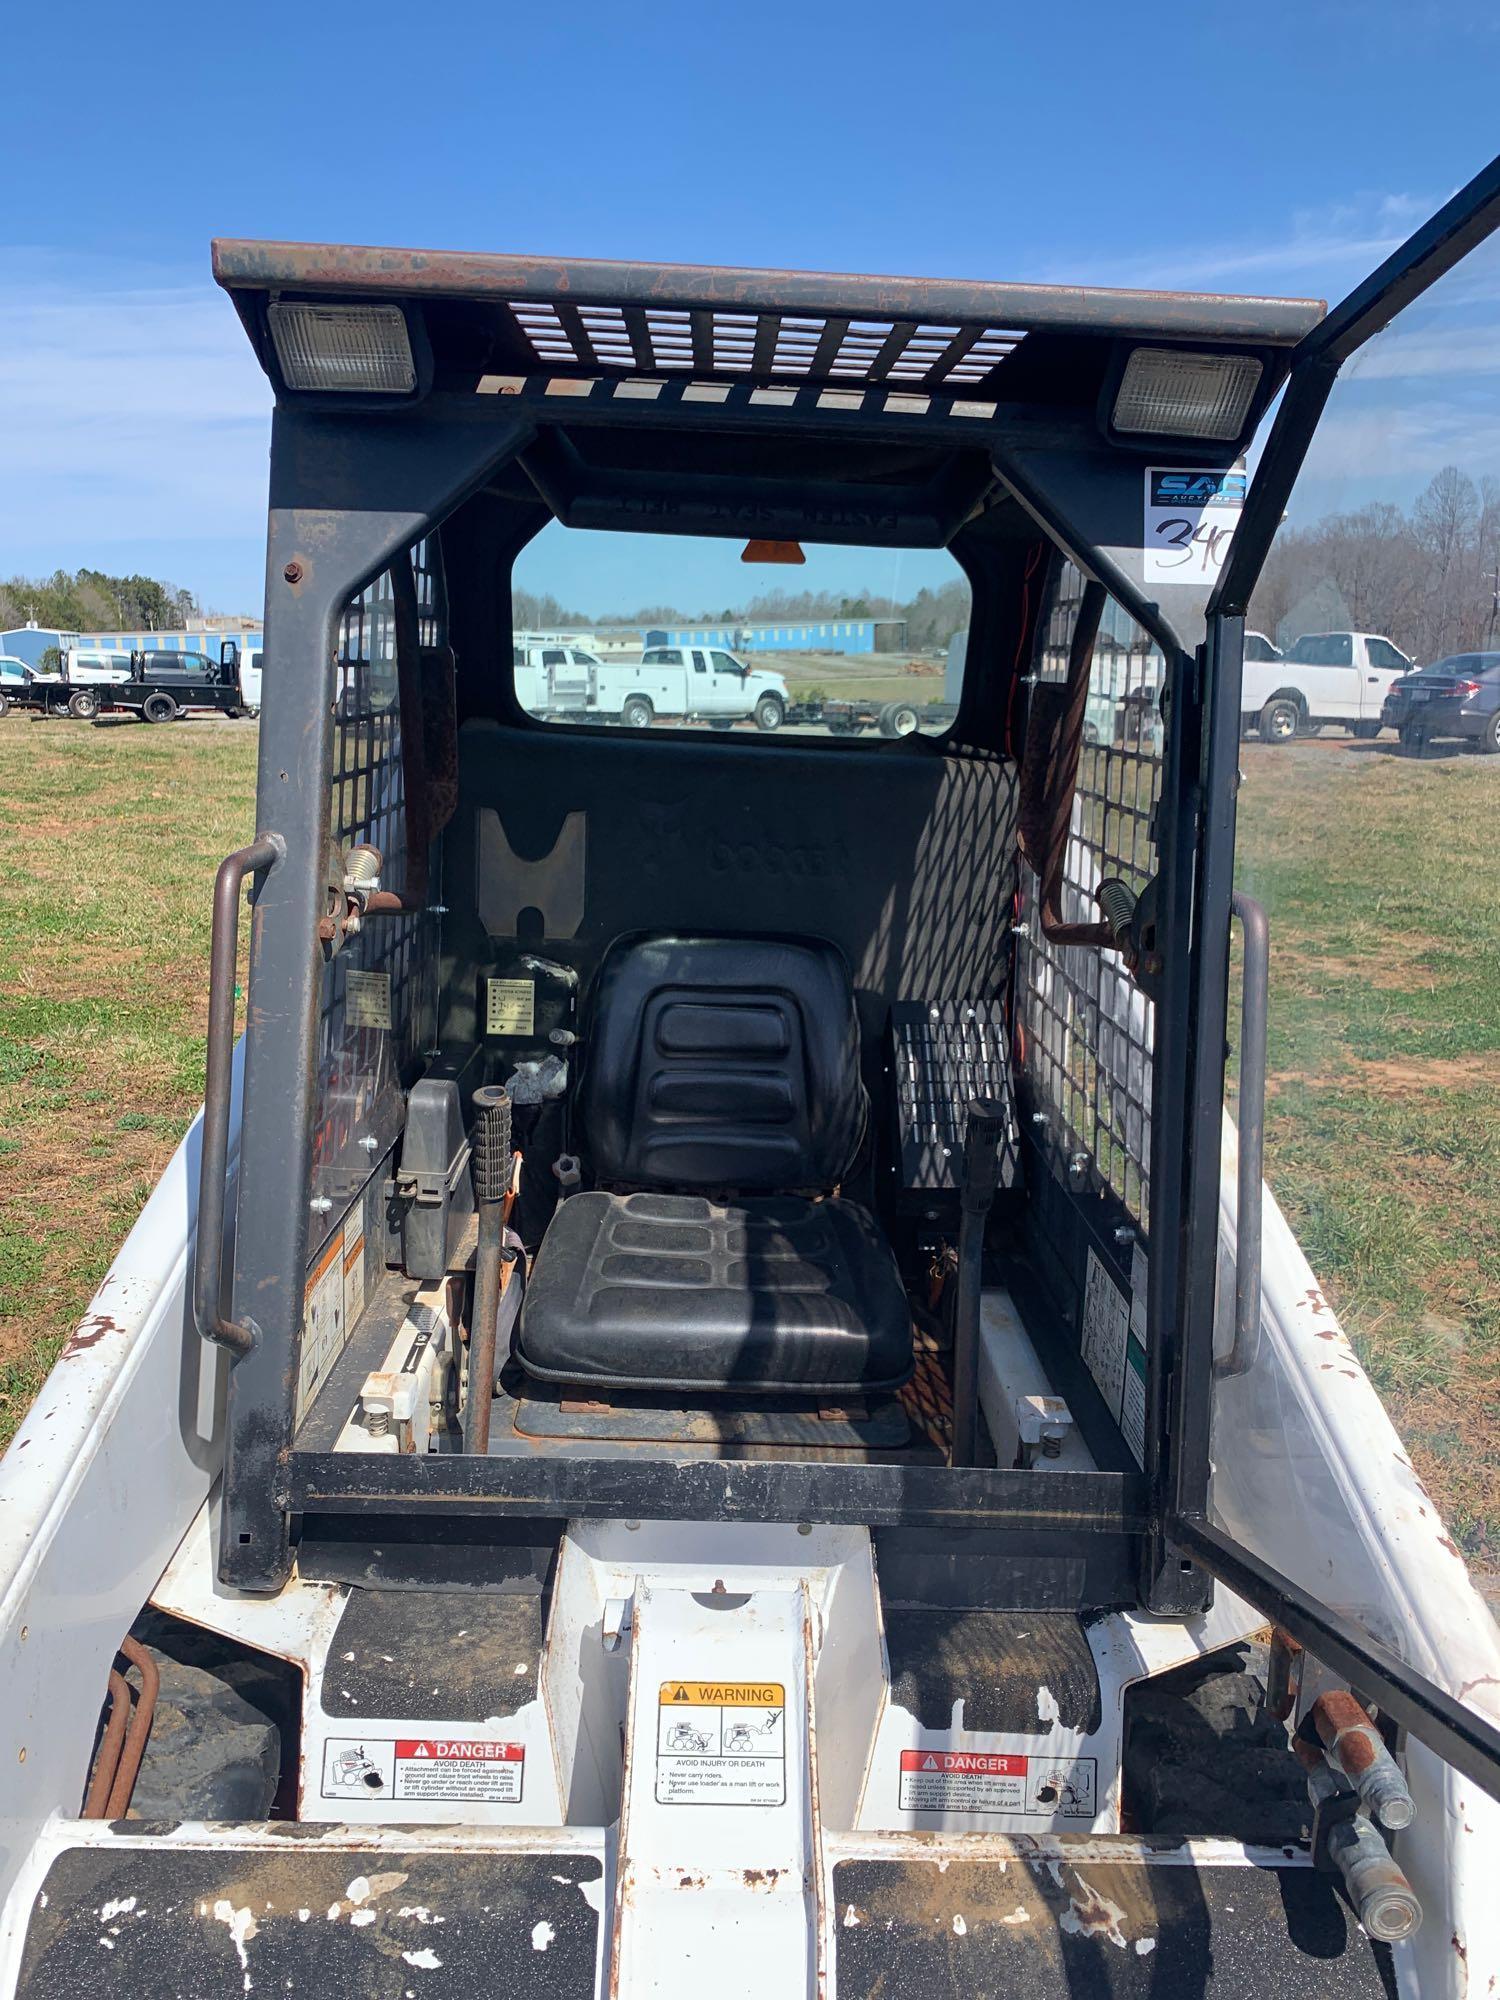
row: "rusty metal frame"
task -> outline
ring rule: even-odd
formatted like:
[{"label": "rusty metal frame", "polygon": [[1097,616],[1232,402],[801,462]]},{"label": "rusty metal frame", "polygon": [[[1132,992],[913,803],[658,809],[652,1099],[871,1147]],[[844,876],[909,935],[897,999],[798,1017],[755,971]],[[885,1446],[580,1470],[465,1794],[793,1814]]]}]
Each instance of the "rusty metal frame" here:
[{"label": "rusty metal frame", "polygon": [[1292,346],[1322,317],[1322,300],[1233,295],[631,262],[227,239],[212,245],[216,281],[231,291],[287,290],[334,297],[560,302],[572,312],[587,305],[619,307],[626,314],[643,308],[797,315],[913,323],[947,322]]}]

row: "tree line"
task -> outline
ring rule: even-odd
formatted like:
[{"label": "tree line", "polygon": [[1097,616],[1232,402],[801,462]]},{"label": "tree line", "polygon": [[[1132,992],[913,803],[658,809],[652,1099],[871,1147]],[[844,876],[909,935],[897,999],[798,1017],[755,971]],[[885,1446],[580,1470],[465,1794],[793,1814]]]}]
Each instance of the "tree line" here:
[{"label": "tree line", "polygon": [[48,578],[30,579],[18,576],[0,580],[0,628],[20,627],[33,620],[40,627],[82,632],[113,629],[170,631],[185,629],[189,620],[202,616],[202,607],[194,592],[144,575],[117,576],[88,567],[72,573],[59,569]]},{"label": "tree line", "polygon": [[1457,652],[1500,648],[1500,479],[1486,476],[1477,483],[1459,467],[1444,466],[1408,509],[1377,502],[1351,512],[1329,514],[1303,528],[1284,527],[1273,546],[1251,602],[1249,623],[1284,647],[1305,632],[1351,630],[1384,635],[1421,664]]}]

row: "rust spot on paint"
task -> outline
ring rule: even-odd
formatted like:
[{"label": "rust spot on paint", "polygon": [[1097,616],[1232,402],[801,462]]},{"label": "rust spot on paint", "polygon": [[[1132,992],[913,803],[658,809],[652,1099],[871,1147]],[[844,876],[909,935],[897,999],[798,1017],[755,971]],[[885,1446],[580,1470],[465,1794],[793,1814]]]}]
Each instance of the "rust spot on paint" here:
[{"label": "rust spot on paint", "polygon": [[1439,1545],[1455,1557],[1462,1561],[1461,1552],[1449,1536],[1439,1537]]},{"label": "rust spot on paint", "polygon": [[755,1890],[773,1890],[781,1874],[786,1871],[779,1868],[749,1868],[742,1871],[742,1878],[746,1887]]},{"label": "rust spot on paint", "polygon": [[1335,1341],[1338,1339],[1338,1335],[1332,1331],[1328,1330],[1318,1330],[1314,1336],[1324,1340]]},{"label": "rust spot on paint", "polygon": [[62,1352],[61,1359],[66,1360],[88,1350],[109,1334],[123,1334],[126,1330],[110,1315],[101,1313],[88,1315],[82,1320]]}]

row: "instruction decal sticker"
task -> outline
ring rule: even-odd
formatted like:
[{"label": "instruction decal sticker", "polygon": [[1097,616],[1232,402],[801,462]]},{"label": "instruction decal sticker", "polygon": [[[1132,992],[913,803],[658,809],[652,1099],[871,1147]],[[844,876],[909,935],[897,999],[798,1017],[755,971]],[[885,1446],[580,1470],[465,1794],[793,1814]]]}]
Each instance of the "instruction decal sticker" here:
[{"label": "instruction decal sticker", "polygon": [[1144,1329],[1144,1291],[1140,1295],[1140,1309],[1119,1287],[1093,1248],[1089,1249],[1080,1340],[1081,1355],[1137,1461],[1144,1465],[1147,1361],[1145,1348],[1138,1329]]},{"label": "instruction decal sticker", "polygon": [[658,1804],[689,1804],[779,1806],[786,1801],[785,1724],[785,1688],[774,1682],[713,1682],[676,1680],[660,1683],[655,1795]]},{"label": "instruction decal sticker", "polygon": [[346,1023],[350,1028],[389,1030],[392,1026],[391,1003],[391,977],[389,973],[350,967],[345,973],[345,995]]},{"label": "instruction decal sticker", "polygon": [[1052,1759],[1027,1754],[916,1749],[901,1751],[898,1804],[902,1811],[1011,1814],[1094,1819],[1097,1759]]},{"label": "instruction decal sticker", "polygon": [[324,1747],[322,1796],[329,1799],[370,1801],[383,1798],[409,1801],[519,1804],[524,1788],[525,1748],[523,1744],[474,1738],[373,1739],[328,1738]]},{"label": "instruction decal sticker", "polygon": [[1149,467],[1144,470],[1143,577],[1145,582],[1186,584],[1210,587],[1217,581],[1237,529],[1248,483],[1244,471],[1209,468]]},{"label": "instruction decal sticker", "polygon": [[490,978],[485,981],[486,993],[485,1034],[507,1037],[530,1037],[534,1032],[535,984],[528,980]]}]

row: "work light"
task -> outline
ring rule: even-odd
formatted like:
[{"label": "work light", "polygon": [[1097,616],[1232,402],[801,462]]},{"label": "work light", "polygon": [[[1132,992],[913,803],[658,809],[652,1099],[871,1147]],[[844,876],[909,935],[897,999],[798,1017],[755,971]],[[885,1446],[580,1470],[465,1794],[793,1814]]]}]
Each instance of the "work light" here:
[{"label": "work light", "polygon": [[289,389],[323,392],[407,394],[416,387],[416,371],[404,312],[395,305],[350,305],[275,301],[268,307],[270,328],[283,380]]},{"label": "work light", "polygon": [[1128,357],[1114,406],[1113,426],[1119,432],[1227,441],[1239,437],[1262,373],[1262,361],[1249,355],[1190,352],[1172,349],[1135,348]]}]

